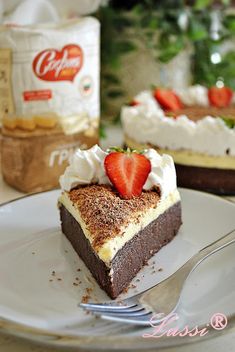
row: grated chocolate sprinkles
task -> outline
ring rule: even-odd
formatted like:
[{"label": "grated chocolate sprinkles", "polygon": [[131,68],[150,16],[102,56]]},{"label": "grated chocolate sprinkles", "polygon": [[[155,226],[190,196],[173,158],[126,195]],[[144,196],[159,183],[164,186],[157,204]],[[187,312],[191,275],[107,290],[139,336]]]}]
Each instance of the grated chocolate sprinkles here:
[{"label": "grated chocolate sprinkles", "polygon": [[86,224],[87,228],[90,232],[92,237],[92,245],[94,249],[98,249],[109,239],[113,238],[119,233],[122,226],[138,220],[140,213],[152,207],[155,207],[160,198],[157,191],[143,191],[141,196],[128,200],[121,199],[117,192],[111,187],[111,186],[105,185],[90,185],[71,190],[68,194],[70,199],[79,210],[83,219]]}]

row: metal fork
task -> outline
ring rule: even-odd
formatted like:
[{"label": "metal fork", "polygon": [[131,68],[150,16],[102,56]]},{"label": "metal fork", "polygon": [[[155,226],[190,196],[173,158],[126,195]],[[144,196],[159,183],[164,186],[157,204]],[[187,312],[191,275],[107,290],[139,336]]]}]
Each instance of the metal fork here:
[{"label": "metal fork", "polygon": [[217,252],[235,242],[235,229],[219,239],[202,249],[191,258],[173,274],[153,287],[144,291],[141,293],[120,301],[110,301],[103,303],[83,303],[79,305],[85,309],[104,319],[109,320],[145,326],[149,326],[150,320],[154,314],[154,321],[150,321],[154,324],[159,323],[168,315],[174,312],[179,303],[180,295],[186,280],[199,264],[211,255]]}]

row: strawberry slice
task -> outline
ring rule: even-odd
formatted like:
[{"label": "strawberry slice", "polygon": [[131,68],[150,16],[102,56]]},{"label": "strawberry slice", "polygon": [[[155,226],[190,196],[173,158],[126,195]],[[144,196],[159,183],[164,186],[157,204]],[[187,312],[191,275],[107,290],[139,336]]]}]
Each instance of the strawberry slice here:
[{"label": "strawberry slice", "polygon": [[211,105],[219,108],[226,107],[230,104],[233,96],[233,92],[229,87],[225,87],[225,86],[220,88],[215,86],[212,86],[208,91],[208,97]]},{"label": "strawberry slice", "polygon": [[106,173],[109,178],[111,182],[117,190],[120,196],[124,199],[129,199],[140,196],[144,185],[151,170],[151,164],[149,160],[143,154],[139,154],[136,152],[132,152],[128,149],[127,151],[118,151],[112,152],[105,157],[104,164]]},{"label": "strawberry slice", "polygon": [[172,90],[168,89],[156,88],[153,93],[154,97],[164,110],[171,111],[176,111],[182,108],[183,108],[183,104],[177,94]]}]

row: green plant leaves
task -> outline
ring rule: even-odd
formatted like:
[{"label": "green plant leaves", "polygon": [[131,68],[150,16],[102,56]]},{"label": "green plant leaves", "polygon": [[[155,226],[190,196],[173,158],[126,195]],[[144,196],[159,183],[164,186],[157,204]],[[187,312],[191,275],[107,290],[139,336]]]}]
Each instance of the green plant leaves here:
[{"label": "green plant leaves", "polygon": [[235,90],[235,51],[230,51],[223,55],[221,53],[221,62],[217,64],[213,64],[211,61],[211,56],[213,52],[219,52],[219,45],[210,39],[205,39],[207,40],[196,42],[195,45],[193,73],[194,75],[194,83],[200,83],[209,86],[215,85],[216,82],[221,76],[225,83],[225,84]]},{"label": "green plant leaves", "polygon": [[116,42],[118,52],[122,54],[128,53],[134,50],[136,50],[137,47],[136,46],[133,42],[126,40],[119,40],[121,41],[117,41],[117,44]]},{"label": "green plant leaves", "polygon": [[190,19],[188,31],[188,36],[190,40],[195,41],[203,40],[207,38],[208,38],[209,34],[208,29],[205,25],[205,24],[200,21],[199,19],[191,17]]},{"label": "green plant leaves", "polygon": [[116,98],[124,96],[124,94],[123,90],[119,89],[111,89],[107,91],[107,96],[110,98]]},{"label": "green plant leaves", "polygon": [[213,0],[196,0],[194,5],[194,9],[197,10],[201,10],[205,8],[206,7],[210,6],[213,2]]},{"label": "green plant leaves", "polygon": [[116,85],[117,83],[117,85],[121,83],[120,80],[115,74],[111,73],[105,73],[104,72],[103,77],[108,83]]},{"label": "green plant leaves", "polygon": [[104,124],[101,123],[99,127],[99,137],[102,139],[106,139],[107,138],[106,127],[105,128]]},{"label": "green plant leaves", "polygon": [[235,128],[235,120],[230,118],[222,117],[220,117],[225,123],[226,124],[228,128],[232,129]]},{"label": "green plant leaves", "polygon": [[231,32],[233,33],[231,34],[235,34],[235,15],[229,14],[231,15],[226,16],[223,23],[226,29],[230,31]]},{"label": "green plant leaves", "polygon": [[166,41],[164,45],[161,47],[160,48],[160,53],[157,57],[157,59],[164,63],[166,63],[173,59],[176,55],[180,53],[183,48],[185,47],[185,43],[183,37],[178,37],[174,40],[176,41],[169,42],[171,41]]},{"label": "green plant leaves", "polygon": [[[122,83],[119,77],[119,70],[122,64],[122,58],[126,55],[140,48],[142,48],[143,43],[156,59],[162,63],[168,63],[190,44],[194,49],[194,53],[192,59],[192,70],[194,83],[200,83],[209,86],[214,85],[218,79],[222,77],[226,85],[235,90],[235,50],[220,54],[220,45],[226,43],[226,40],[234,38],[235,30],[235,14],[223,10],[230,4],[231,0],[220,0],[220,7],[222,23],[220,31],[220,36],[217,41],[213,41],[210,36],[211,28],[211,11],[213,11],[213,6],[214,0],[195,0],[192,6],[185,5],[185,0],[148,0],[120,2],[116,0],[115,3],[111,0],[109,6],[101,7],[98,13],[98,17],[101,22],[101,91],[102,109],[105,109],[108,104],[109,100],[121,98],[125,93],[122,87]],[[215,65],[211,60],[212,55],[218,51],[223,59]],[[179,21],[179,17],[183,12],[186,16],[187,26],[180,26]]]}]

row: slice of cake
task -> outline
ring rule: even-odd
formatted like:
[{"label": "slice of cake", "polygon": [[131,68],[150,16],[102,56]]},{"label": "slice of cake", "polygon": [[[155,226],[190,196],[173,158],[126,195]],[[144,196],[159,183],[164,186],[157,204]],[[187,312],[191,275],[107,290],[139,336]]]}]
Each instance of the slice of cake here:
[{"label": "slice of cake", "polygon": [[167,153],[173,157],[176,167],[178,185],[220,194],[235,194],[235,114],[234,95],[230,88],[224,87],[219,88],[215,87],[209,89],[199,85],[195,85],[175,92],[168,89],[156,89],[152,91],[145,91],[137,95],[129,106],[123,107],[121,113],[122,123],[125,135],[125,144],[132,148],[155,148],[160,154]]},{"label": "slice of cake", "polygon": [[85,151],[78,150],[74,155],[69,166],[60,180],[62,192],[58,202],[60,212],[62,231],[71,243],[75,250],[85,263],[102,289],[106,291],[111,298],[115,298],[126,288],[137,273],[158,250],[174,238],[181,224],[181,209],[180,196],[176,186],[176,178],[174,164],[172,158],[167,155],[160,156],[155,150],[151,149],[140,154],[135,151],[114,150],[107,152],[102,151],[98,146]]}]

